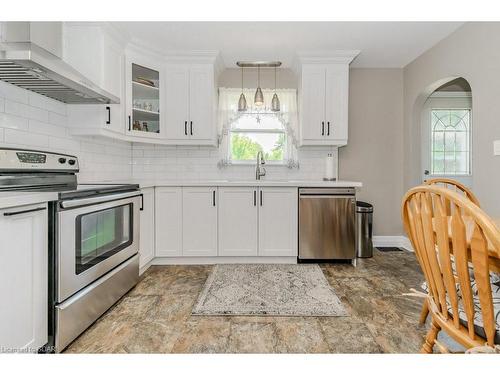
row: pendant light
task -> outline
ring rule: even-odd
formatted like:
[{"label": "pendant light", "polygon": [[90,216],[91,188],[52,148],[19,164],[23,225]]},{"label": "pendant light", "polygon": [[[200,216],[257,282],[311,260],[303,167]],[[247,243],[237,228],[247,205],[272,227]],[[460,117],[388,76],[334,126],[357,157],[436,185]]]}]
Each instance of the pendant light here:
[{"label": "pendant light", "polygon": [[244,94],[243,77],[243,66],[241,69],[241,80],[242,92],[239,99],[238,104],[238,111],[241,112],[247,111],[247,102]]},{"label": "pendant light", "polygon": [[272,98],[271,106],[271,110],[275,112],[279,112],[280,110],[280,102],[276,92],[276,76],[277,74],[276,69],[276,65],[274,68],[275,77],[274,94]]},{"label": "pendant light", "polygon": [[264,100],[262,91],[260,87],[260,66],[258,66],[258,86],[255,95],[254,99],[254,103],[255,105],[260,107],[261,106],[264,104]]}]

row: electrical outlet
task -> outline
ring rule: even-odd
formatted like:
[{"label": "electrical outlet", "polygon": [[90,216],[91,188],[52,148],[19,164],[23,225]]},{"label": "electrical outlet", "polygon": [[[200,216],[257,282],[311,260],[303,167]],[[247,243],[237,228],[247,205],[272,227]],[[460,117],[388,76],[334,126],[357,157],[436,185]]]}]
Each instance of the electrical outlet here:
[{"label": "electrical outlet", "polygon": [[495,142],[494,140],[494,155],[496,156],[500,156],[500,140],[496,140]]}]

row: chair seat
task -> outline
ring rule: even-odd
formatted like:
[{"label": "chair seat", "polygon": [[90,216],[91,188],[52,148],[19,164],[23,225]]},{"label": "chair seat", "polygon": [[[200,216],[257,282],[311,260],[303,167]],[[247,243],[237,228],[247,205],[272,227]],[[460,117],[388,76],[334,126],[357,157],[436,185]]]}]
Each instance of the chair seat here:
[{"label": "chair seat", "polygon": [[[500,275],[495,273],[490,273],[490,280],[492,291],[492,298],[495,321],[496,325],[495,344],[500,344]],[[481,336],[482,338],[486,339],[486,335],[484,330],[484,326],[477,288],[475,280],[471,274],[471,287],[473,294],[474,307],[475,311],[474,322],[474,329],[477,335]],[[459,300],[458,309],[459,315],[459,319],[462,325],[467,326],[467,315]],[[420,286],[428,294],[429,290],[427,283],[423,282]],[[457,294],[459,299],[461,298],[460,289],[457,284]],[[452,309],[450,304],[448,302],[448,311],[452,316]]]}]

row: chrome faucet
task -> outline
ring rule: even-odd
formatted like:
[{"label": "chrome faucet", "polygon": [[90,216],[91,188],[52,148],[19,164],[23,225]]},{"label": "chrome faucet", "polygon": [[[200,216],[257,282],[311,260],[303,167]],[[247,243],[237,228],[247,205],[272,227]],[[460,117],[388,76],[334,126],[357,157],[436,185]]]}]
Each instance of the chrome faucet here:
[{"label": "chrome faucet", "polygon": [[266,174],[266,169],[262,166],[265,165],[265,162],[262,150],[257,153],[256,168],[256,180],[260,180],[262,176],[265,176]]}]

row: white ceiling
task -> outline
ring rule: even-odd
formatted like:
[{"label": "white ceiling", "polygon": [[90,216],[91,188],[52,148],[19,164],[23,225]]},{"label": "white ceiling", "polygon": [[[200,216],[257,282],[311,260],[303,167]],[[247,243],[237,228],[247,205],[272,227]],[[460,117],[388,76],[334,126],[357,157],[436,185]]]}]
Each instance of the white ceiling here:
[{"label": "white ceiling", "polygon": [[280,60],[288,67],[297,51],[361,50],[361,54],[356,59],[352,65],[356,67],[403,67],[458,28],[463,23],[455,22],[117,22],[113,24],[137,43],[165,52],[199,50],[219,50],[226,67],[235,67],[236,60]]}]

